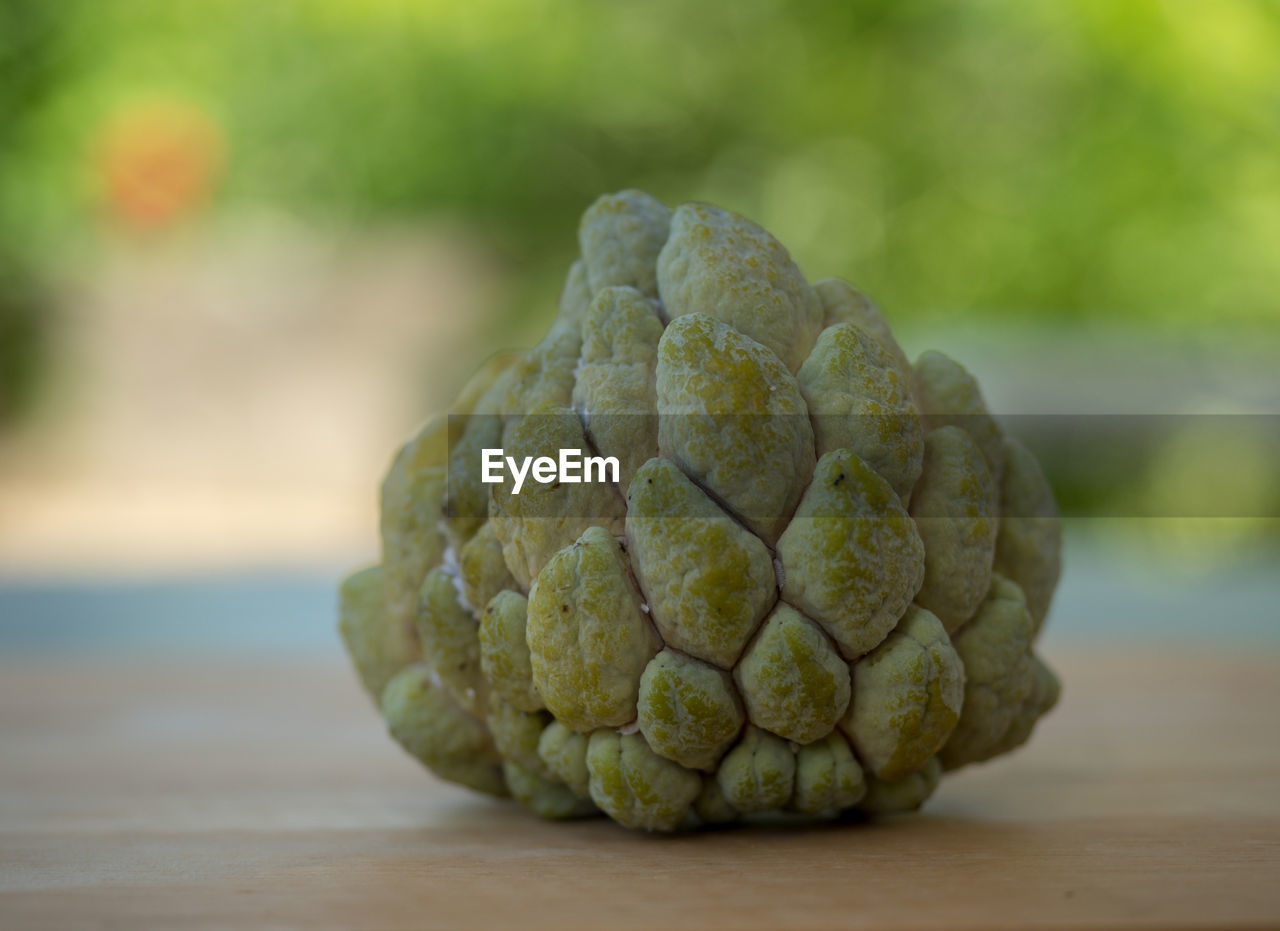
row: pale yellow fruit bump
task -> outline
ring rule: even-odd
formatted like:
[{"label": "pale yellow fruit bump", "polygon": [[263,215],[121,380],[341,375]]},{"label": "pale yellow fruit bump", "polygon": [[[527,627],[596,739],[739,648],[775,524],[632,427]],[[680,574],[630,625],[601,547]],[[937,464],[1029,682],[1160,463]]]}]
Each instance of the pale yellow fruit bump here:
[{"label": "pale yellow fruit bump", "polygon": [[431,421],[399,450],[381,485],[380,492],[380,537],[382,545],[382,580],[385,590],[385,609],[389,624],[413,637],[418,591],[428,571],[440,563],[447,541],[439,528],[443,518],[447,482],[446,461],[449,439],[449,420],[439,417]]},{"label": "pale yellow fruit bump", "polygon": [[787,604],[779,604],[767,619],[734,671],[734,678],[741,690],[750,720],[756,725],[789,740],[804,744],[828,735],[845,712],[851,694],[849,669],[817,625]]},{"label": "pale yellow fruit bump", "polygon": [[857,806],[858,810],[875,815],[887,815],[917,810],[931,796],[938,786],[942,771],[938,757],[933,757],[918,770],[901,779],[893,781],[882,780],[871,777],[867,779],[867,791]]},{"label": "pale yellow fruit bump", "polygon": [[825,738],[801,748],[796,753],[795,787],[791,807],[799,812],[817,814],[843,811],[857,804],[866,792],[866,783],[863,772],[844,737],[838,732],[834,732]]},{"label": "pale yellow fruit bump", "polygon": [[964,367],[941,352],[927,351],[918,358],[914,368],[916,398],[929,430],[949,425],[956,426],[969,433],[980,449],[995,480],[998,485],[1004,469],[1003,432],[995,419],[991,416],[976,380]]},{"label": "pale yellow fruit bump", "polygon": [[590,798],[589,773],[586,760],[589,738],[572,730],[559,721],[554,720],[546,726],[539,739],[538,754],[546,769],[556,779],[564,783],[580,798]]},{"label": "pale yellow fruit bump", "polygon": [[529,595],[527,636],[534,682],[548,709],[561,721],[579,732],[625,724],[635,719],[640,678],[649,660],[662,645],[642,611],[626,560],[617,542],[603,528],[591,527],[573,544],[554,556],[539,575]]},{"label": "pale yellow fruit bump", "polygon": [[662,755],[692,769],[712,769],[737,736],[746,718],[729,674],[686,655],[667,649],[656,655],[648,664],[641,679],[638,706],[639,729],[652,749]]},{"label": "pale yellow fruit bump", "polygon": [[581,258],[571,264],[559,299],[559,312],[554,327],[566,327],[570,329],[579,329],[593,299],[593,293],[589,282],[585,263]]},{"label": "pale yellow fruit bump", "polygon": [[705,313],[765,346],[791,370],[796,371],[814,343],[822,324],[822,304],[784,247],[766,230],[730,211],[702,203],[686,203],[675,209],[669,236],[657,259],[659,295],[671,321],[690,313]]},{"label": "pale yellow fruit bump", "polygon": [[1056,705],[1060,694],[1060,684],[1056,676],[1040,658],[1033,653],[1031,657],[1031,686],[1026,697],[1016,710],[1007,730],[994,749],[994,755],[1007,753],[1022,745],[1029,737],[1037,722]]},{"label": "pale yellow fruit bump", "polygon": [[843,323],[825,329],[796,376],[813,419],[818,456],[840,448],[850,449],[890,484],[905,505],[920,474],[923,451],[923,428],[912,397],[910,381],[904,378],[883,346],[853,323]]},{"label": "pale yellow fruit bump", "polygon": [[950,634],[971,617],[985,596],[990,583],[998,528],[997,489],[981,452],[968,433],[953,425],[932,431],[926,438],[923,472],[909,508],[925,548],[924,582],[915,600],[938,616]]},{"label": "pale yellow fruit bump", "polygon": [[508,570],[504,559],[501,542],[497,537],[492,523],[486,522],[466,544],[459,555],[458,562],[463,595],[467,603],[473,611],[481,611],[496,594],[505,589],[514,589],[518,585]]},{"label": "pale yellow fruit bump", "polygon": [[583,214],[579,228],[579,241],[591,290],[597,293],[611,286],[629,286],[650,297],[658,297],[656,262],[668,236],[673,211],[643,191],[625,190],[601,196]]},{"label": "pale yellow fruit bump", "polygon": [[490,600],[480,617],[478,633],[482,671],[497,695],[521,710],[531,712],[544,708],[543,702],[533,682],[531,660],[526,638],[527,599],[517,592],[508,590],[500,592]]},{"label": "pale yellow fruit bump", "polygon": [[[512,370],[512,381],[503,400],[504,409],[502,413],[512,416],[534,411],[545,405],[566,407],[570,404],[581,347],[580,325],[561,320]],[[503,435],[503,446],[511,446],[510,432],[512,424],[510,419]]]},{"label": "pale yellow fruit bump", "polygon": [[989,594],[972,620],[953,636],[953,644],[965,668],[966,680],[964,703],[959,723],[940,754],[940,760],[948,770],[983,761],[1009,749],[1008,740],[1011,730],[1017,729],[1024,740],[1031,728],[1019,726],[1019,719],[1030,703],[1033,707],[1037,686],[1042,690],[1041,701],[1056,699],[1056,689],[1047,681],[1037,682],[1037,668],[1031,652],[1034,627],[1022,592],[1016,583],[994,573]]},{"label": "pale yellow fruit bump", "polygon": [[815,460],[813,435],[807,408],[794,376],[765,347],[704,313],[691,313],[669,323],[660,341],[657,374],[660,449],[767,542],[776,540],[809,480]]},{"label": "pale yellow fruit bump", "polygon": [[478,626],[472,614],[460,604],[453,577],[443,569],[438,568],[429,572],[421,588],[417,629],[425,657],[455,702],[471,714],[483,715],[487,699],[488,684],[481,671]]},{"label": "pale yellow fruit bump", "polygon": [[696,773],[654,753],[639,734],[622,735],[613,731],[601,730],[591,734],[586,760],[590,776],[589,787],[592,801],[614,820],[626,826],[652,831],[671,831],[680,826],[701,789],[701,780]]},{"label": "pale yellow fruit bump", "polygon": [[350,574],[340,586],[339,629],[347,650],[353,660],[365,689],[377,701],[387,683],[400,669],[420,659],[421,653],[416,634],[411,626],[393,621],[385,609],[383,571],[378,565]]},{"label": "pale yellow fruit bump", "polygon": [[865,294],[843,280],[836,278],[827,278],[814,283],[813,288],[818,295],[824,311],[824,327],[845,323],[853,323],[881,344],[893,360],[893,364],[904,380],[910,381],[912,374],[910,362],[894,337],[888,322],[880,308]]},{"label": "pale yellow fruit bump", "polygon": [[502,761],[483,723],[454,704],[443,689],[436,684],[433,672],[425,665],[417,664],[405,668],[390,681],[382,694],[381,707],[391,735],[411,754],[441,778],[493,795],[506,795],[506,789],[500,769]]},{"label": "pale yellow fruit bump", "polygon": [[545,712],[526,712],[506,702],[495,693],[490,693],[486,723],[493,738],[495,746],[503,758],[516,763],[529,772],[550,779],[553,775],[540,758],[538,751],[539,743],[543,731],[551,717]]},{"label": "pale yellow fruit bump", "polygon": [[511,795],[521,804],[540,817],[551,820],[560,820],[596,816],[600,812],[591,801],[577,796],[567,785],[509,760],[503,764],[503,773]]},{"label": "pale yellow fruit bump", "polygon": [[1000,522],[993,568],[1017,583],[1022,588],[1037,634],[1045,619],[1061,572],[1061,528],[1051,488],[1037,459],[1022,443],[1012,438],[1005,438],[1005,468],[1000,493]]},{"label": "pale yellow fruit bump", "polygon": [[796,768],[795,756],[785,740],[755,727],[748,727],[744,736],[728,753],[717,771],[716,779],[724,801],[738,811],[744,813],[769,811],[783,808],[792,798]]},{"label": "pale yellow fruit bump", "polygon": [[631,287],[612,287],[598,293],[583,321],[583,348],[573,393],[573,406],[581,415],[598,454],[619,459],[619,487],[625,491],[639,466],[658,452],[658,424],[656,402],[656,359],[663,327],[653,303]]},{"label": "pale yellow fruit bump", "polygon": [[456,411],[451,419],[448,455],[448,486],[444,506],[443,528],[450,545],[457,554],[486,520],[489,502],[489,489],[481,480],[482,450],[501,446],[504,424],[502,416],[511,408],[517,368],[525,363],[521,354],[508,354],[496,357],[485,367],[490,376],[487,386],[479,391],[473,407]]},{"label": "pale yellow fruit bump", "polygon": [[627,535],[638,578],[646,596],[653,621],[668,644],[723,668],[732,667],[750,636],[778,597],[770,552],[760,540],[730,518],[668,460],[655,457],[638,471],[628,492]]},{"label": "pale yellow fruit bump", "polygon": [[917,770],[942,747],[956,726],[964,698],[964,669],[940,621],[929,611],[913,605],[895,630],[881,645],[860,660],[853,669],[853,699],[841,726],[852,740],[861,760],[878,780],[899,780]]},{"label": "pale yellow fruit bump", "polygon": [[856,659],[880,643],[906,611],[924,576],[924,548],[914,525],[891,486],[848,449],[826,454],[818,463],[813,480],[795,516],[777,544],[783,572],[782,598],[822,625],[846,659]]}]

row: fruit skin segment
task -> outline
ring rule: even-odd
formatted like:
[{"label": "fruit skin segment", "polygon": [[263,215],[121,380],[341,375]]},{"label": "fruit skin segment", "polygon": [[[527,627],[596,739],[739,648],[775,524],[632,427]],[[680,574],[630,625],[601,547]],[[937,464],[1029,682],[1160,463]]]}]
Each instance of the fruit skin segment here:
[{"label": "fruit skin segment", "polygon": [[715,765],[737,736],[746,718],[729,673],[671,649],[665,649],[651,660],[641,679],[638,714],[640,731],[651,747],[661,755],[691,769],[714,770]]},{"label": "fruit skin segment", "polygon": [[951,634],[972,617],[989,589],[997,535],[997,487],[980,449],[968,433],[955,426],[945,426],[930,433],[926,440],[923,476],[912,499],[910,512],[925,547],[924,579],[915,601],[933,612]]},{"label": "fruit skin segment", "polygon": [[573,544],[555,555],[539,574],[530,592],[526,633],[534,685],[554,717],[583,734],[604,727],[617,727],[634,720],[641,676],[651,657],[659,650],[660,642],[642,611],[620,546],[604,529],[592,526]]},{"label": "fruit skin segment", "polygon": [[798,383],[777,357],[749,337],[704,313],[690,313],[669,323],[658,345],[657,397],[659,449],[750,530],[771,544],[786,524],[812,474],[815,458],[812,428]]},{"label": "fruit skin segment", "polygon": [[[810,284],[781,242],[742,215],[704,203],[669,207],[642,191],[603,195],[584,215],[578,232],[581,256],[568,270],[557,316],[545,338],[529,351],[495,356],[464,387],[448,414],[431,420],[396,452],[380,488],[381,561],[344,579],[339,592],[339,630],[363,686],[378,705],[392,738],[442,780],[515,801],[545,819],[605,816],[630,829],[665,832],[741,821],[881,816],[917,810],[948,772],[1020,747],[1059,698],[1060,683],[1035,650],[1061,570],[1061,532],[1051,488],[1034,456],[990,415],[974,375],[942,352],[928,351],[910,363],[881,308],[855,287],[832,277]],[[572,482],[482,483],[481,452],[499,447],[519,461],[570,449],[619,459],[619,481]]]},{"label": "fruit skin segment", "polygon": [[[727,670],[733,666],[751,636],[777,599],[772,558],[765,544],[730,517],[669,460],[655,457],[640,468],[628,492],[627,536],[633,566],[647,601],[655,626],[668,645]],[[717,554],[714,560],[706,559],[708,553]]]},{"label": "fruit skin segment", "polygon": [[879,779],[893,781],[916,771],[942,747],[957,725],[964,697],[964,668],[941,622],[928,610],[914,604],[888,638],[853,667],[854,696],[841,725],[870,774]]},{"label": "fruit skin segment", "polygon": [[848,705],[851,690],[849,669],[817,625],[784,602],[772,612],[735,669],[734,677],[744,697],[749,718],[756,725],[795,743],[808,744],[830,733]]},{"label": "fruit skin segment", "polygon": [[850,450],[836,450],[823,457],[795,515],[779,541],[777,551],[783,574],[782,597],[817,621],[833,639],[846,659],[854,660],[882,642],[907,609],[923,580],[927,553],[916,528],[891,487]]}]

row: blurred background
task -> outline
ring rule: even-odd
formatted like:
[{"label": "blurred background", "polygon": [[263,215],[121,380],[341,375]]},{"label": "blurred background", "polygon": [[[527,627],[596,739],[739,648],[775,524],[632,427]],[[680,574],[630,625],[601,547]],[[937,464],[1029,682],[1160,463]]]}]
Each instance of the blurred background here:
[{"label": "blurred background", "polygon": [[1280,6],[1270,0],[1113,0],[906,2],[685,4],[667,0],[274,0],[58,0],[6,0],[0,7],[0,644],[30,648],[202,647],[331,649],[335,578],[348,566],[376,558],[376,486],[397,443],[447,400],[467,371],[498,348],[532,344],[553,314],[581,212],[600,192],[640,186],[669,202],[706,199],[745,213],[778,235],[811,278],[846,276],[884,306],[909,354],[941,347],[977,373],[997,413],[1048,415],[1168,415],[1154,433],[1103,455],[1042,447],[1068,519],[1068,561],[1053,635],[1277,638],[1280,378]]}]

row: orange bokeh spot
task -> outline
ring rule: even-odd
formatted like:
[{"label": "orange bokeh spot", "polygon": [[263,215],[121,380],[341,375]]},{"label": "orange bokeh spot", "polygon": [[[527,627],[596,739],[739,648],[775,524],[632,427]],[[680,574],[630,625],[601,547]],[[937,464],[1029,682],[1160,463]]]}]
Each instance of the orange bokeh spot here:
[{"label": "orange bokeh spot", "polygon": [[102,183],[104,206],[112,217],[130,226],[150,229],[161,228],[193,215],[206,205],[221,173],[225,142],[220,128],[205,111],[186,101],[136,103],[121,110],[103,126],[96,149],[97,173]]}]

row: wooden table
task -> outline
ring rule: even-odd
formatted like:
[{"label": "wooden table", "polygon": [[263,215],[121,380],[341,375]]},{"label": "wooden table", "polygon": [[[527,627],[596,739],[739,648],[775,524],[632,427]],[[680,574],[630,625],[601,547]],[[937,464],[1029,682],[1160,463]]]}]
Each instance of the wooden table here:
[{"label": "wooden table", "polygon": [[1063,702],[1022,753],[948,778],[923,814],[868,824],[806,829],[741,829],[672,837],[636,836],[605,821],[545,824],[517,809],[436,782],[389,741],[350,672],[334,658],[272,666],[227,660],[137,663],[8,659],[0,663],[0,928],[224,926],[581,928],[1008,928],[1280,926],[1280,654],[1176,654],[1109,648],[1095,656],[1051,648],[1049,656],[1066,683]]}]

